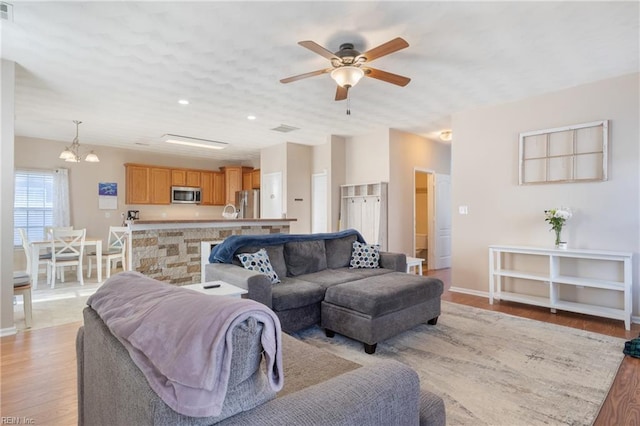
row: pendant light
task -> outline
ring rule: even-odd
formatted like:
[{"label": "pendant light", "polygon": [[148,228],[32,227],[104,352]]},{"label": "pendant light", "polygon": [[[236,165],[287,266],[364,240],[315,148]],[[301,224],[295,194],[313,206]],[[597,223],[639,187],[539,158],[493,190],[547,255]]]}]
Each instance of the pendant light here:
[{"label": "pendant light", "polygon": [[[65,149],[59,156],[60,159],[63,159],[67,162],[81,162],[80,152],[80,145],[78,135],[79,131],[78,127],[82,122],[77,120],[73,120],[76,126],[76,135],[69,147],[65,147]],[[92,151],[85,157],[85,161],[90,162],[98,162],[100,161],[97,155]]]}]

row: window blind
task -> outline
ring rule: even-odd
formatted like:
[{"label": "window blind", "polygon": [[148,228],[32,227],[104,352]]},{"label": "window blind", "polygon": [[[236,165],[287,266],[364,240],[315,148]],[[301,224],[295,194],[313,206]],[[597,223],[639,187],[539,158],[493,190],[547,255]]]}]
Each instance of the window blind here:
[{"label": "window blind", "polygon": [[52,226],[53,222],[53,171],[44,171],[16,170],[15,175],[14,220],[14,246],[20,246],[22,243],[18,229],[22,228],[26,229],[29,240],[38,240],[45,237],[45,227]]}]

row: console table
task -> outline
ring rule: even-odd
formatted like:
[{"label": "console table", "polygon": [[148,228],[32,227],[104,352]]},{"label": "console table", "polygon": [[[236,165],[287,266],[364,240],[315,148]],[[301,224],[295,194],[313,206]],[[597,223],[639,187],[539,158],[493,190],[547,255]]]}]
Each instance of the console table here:
[{"label": "console table", "polygon": [[[560,249],[514,246],[491,245],[489,249],[489,287],[490,305],[496,299],[523,303],[551,308],[551,312],[555,313],[557,309],[615,319],[624,320],[625,330],[630,330],[632,307],[632,253],[595,250],[571,249]],[[612,307],[568,300],[564,296],[565,290],[575,293],[584,288],[592,288],[621,293],[622,297],[621,306]],[[590,262],[605,262],[607,267],[602,269],[616,271],[606,278],[592,276],[588,273],[578,272],[576,267],[571,264],[579,260]],[[522,283],[518,289],[543,285],[545,296],[534,295],[514,289],[514,284],[506,292],[504,278],[515,279]],[[516,256],[533,256],[532,261],[517,261]]]}]

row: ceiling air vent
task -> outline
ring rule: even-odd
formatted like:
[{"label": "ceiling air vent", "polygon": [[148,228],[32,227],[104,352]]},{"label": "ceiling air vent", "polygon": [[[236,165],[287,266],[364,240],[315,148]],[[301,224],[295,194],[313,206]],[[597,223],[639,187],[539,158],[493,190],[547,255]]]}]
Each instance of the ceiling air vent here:
[{"label": "ceiling air vent", "polygon": [[285,133],[287,133],[295,130],[299,130],[299,128],[282,124],[281,125],[275,128],[271,129],[271,130],[280,132]]},{"label": "ceiling air vent", "polygon": [[12,22],[13,22],[13,5],[5,2],[0,2],[0,19],[2,20],[6,20]]}]

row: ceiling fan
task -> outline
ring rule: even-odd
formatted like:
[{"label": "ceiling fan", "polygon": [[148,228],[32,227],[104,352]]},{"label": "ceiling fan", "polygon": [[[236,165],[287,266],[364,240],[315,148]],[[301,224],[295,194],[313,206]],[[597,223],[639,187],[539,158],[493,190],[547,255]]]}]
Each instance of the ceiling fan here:
[{"label": "ceiling fan", "polygon": [[336,101],[347,99],[349,89],[357,84],[362,77],[368,77],[373,78],[404,87],[410,82],[410,78],[369,67],[367,63],[405,48],[410,45],[403,39],[399,37],[362,53],[355,50],[353,43],[343,43],[337,52],[333,53],[313,41],[302,41],[298,44],[330,60],[331,67],[290,77],[280,80],[281,83],[288,83],[323,74],[329,73],[338,85],[335,97]]}]

